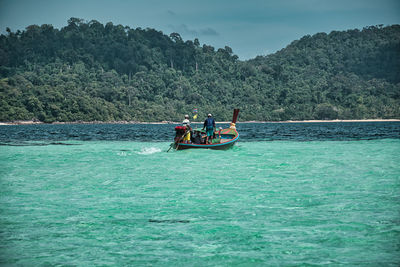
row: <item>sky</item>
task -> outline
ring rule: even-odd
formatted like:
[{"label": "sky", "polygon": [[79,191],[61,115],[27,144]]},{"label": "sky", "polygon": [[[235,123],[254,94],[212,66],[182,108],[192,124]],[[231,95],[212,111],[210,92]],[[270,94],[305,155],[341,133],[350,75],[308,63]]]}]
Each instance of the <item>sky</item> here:
[{"label": "sky", "polygon": [[353,29],[361,29],[367,26],[400,24],[400,0],[199,0],[195,1],[189,0],[0,0],[0,32],[4,34],[7,26],[14,32],[18,30],[23,30],[30,25],[50,24],[59,29],[67,25],[68,19],[72,17],[80,18],[86,21],[96,20],[104,24],[111,22],[115,25],[121,24],[133,28],[153,28],[168,35],[173,32],[179,33],[184,40],[193,40],[197,37],[201,43],[213,46],[217,49],[229,46],[241,60],[251,59],[259,55],[267,55],[284,48],[293,41],[298,39],[307,34],[311,35],[321,32],[339,31]]}]

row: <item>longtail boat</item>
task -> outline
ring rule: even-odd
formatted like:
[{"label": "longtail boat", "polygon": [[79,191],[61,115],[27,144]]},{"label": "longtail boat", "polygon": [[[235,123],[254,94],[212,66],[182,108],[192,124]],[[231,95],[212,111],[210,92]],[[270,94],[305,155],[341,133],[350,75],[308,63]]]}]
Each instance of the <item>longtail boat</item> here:
[{"label": "longtail boat", "polygon": [[184,137],[187,132],[186,128],[183,126],[179,126],[175,127],[176,134],[174,141],[171,145],[174,149],[179,150],[194,148],[213,149],[217,149],[222,150],[227,149],[233,146],[239,138],[239,134],[236,129],[236,124],[239,112],[239,109],[235,109],[233,115],[232,121],[229,128],[221,129],[223,128],[216,129],[214,132],[214,137],[211,143],[207,144],[205,143],[206,135],[206,131],[201,128],[193,129],[191,136],[191,141],[186,143],[183,141]]}]

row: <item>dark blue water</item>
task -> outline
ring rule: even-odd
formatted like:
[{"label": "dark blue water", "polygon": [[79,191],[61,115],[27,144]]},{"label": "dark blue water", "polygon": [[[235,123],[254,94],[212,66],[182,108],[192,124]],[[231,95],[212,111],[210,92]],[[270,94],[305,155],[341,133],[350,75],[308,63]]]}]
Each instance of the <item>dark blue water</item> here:
[{"label": "dark blue water", "polygon": [[[47,141],[52,142],[72,140],[87,141],[128,141],[159,142],[172,141],[174,134],[174,124],[162,124],[158,125],[150,124],[66,124],[64,125],[22,125],[0,126],[0,143],[4,144],[19,143],[26,141]],[[334,123],[242,123],[237,125],[241,142],[264,141],[333,141],[369,140],[384,139],[400,139],[400,122],[336,122]],[[228,124],[219,124],[218,127],[228,127]],[[193,127],[202,127],[199,123]]]}]

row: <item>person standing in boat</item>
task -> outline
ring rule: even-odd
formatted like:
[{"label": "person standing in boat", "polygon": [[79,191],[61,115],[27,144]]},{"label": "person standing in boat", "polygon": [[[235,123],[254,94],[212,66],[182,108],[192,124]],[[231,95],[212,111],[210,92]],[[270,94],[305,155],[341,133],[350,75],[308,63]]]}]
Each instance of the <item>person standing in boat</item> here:
[{"label": "person standing in boat", "polygon": [[183,126],[190,126],[189,115],[186,115],[184,116],[185,118],[182,123]]},{"label": "person standing in boat", "polygon": [[214,130],[216,127],[215,121],[211,114],[208,114],[208,116],[206,120],[204,121],[203,130],[206,128],[206,133],[207,135],[206,140],[206,144],[211,144],[213,139],[214,131]]},{"label": "person standing in boat", "polygon": [[185,115],[185,119],[183,120],[182,125],[186,127],[186,130],[183,141],[185,143],[190,143],[191,137],[191,128],[189,119],[189,115]]}]

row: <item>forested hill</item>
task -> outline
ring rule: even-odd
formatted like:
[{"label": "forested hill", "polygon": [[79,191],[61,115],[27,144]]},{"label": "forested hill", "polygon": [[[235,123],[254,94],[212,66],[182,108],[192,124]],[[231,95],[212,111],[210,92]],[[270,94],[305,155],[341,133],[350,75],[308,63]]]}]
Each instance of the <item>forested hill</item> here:
[{"label": "forested hill", "polygon": [[241,62],[229,46],[217,49],[208,45],[200,45],[199,39],[184,41],[177,32],[169,36],[153,29],[134,29],[110,23],[104,25],[96,21],[87,22],[72,17],[64,28],[56,29],[49,25],[30,25],[25,30],[14,32],[7,28],[7,34],[0,35],[0,121],[25,120],[35,119],[46,122],[61,121],[107,121],[126,120],[145,121],[182,120],[183,114],[191,114],[194,108],[198,109],[200,122],[209,111],[220,121],[231,119],[233,108],[241,108],[240,120],[271,120],[400,118],[400,25],[367,27],[362,30],[352,30],[341,32],[321,33],[296,40],[277,53]]}]

